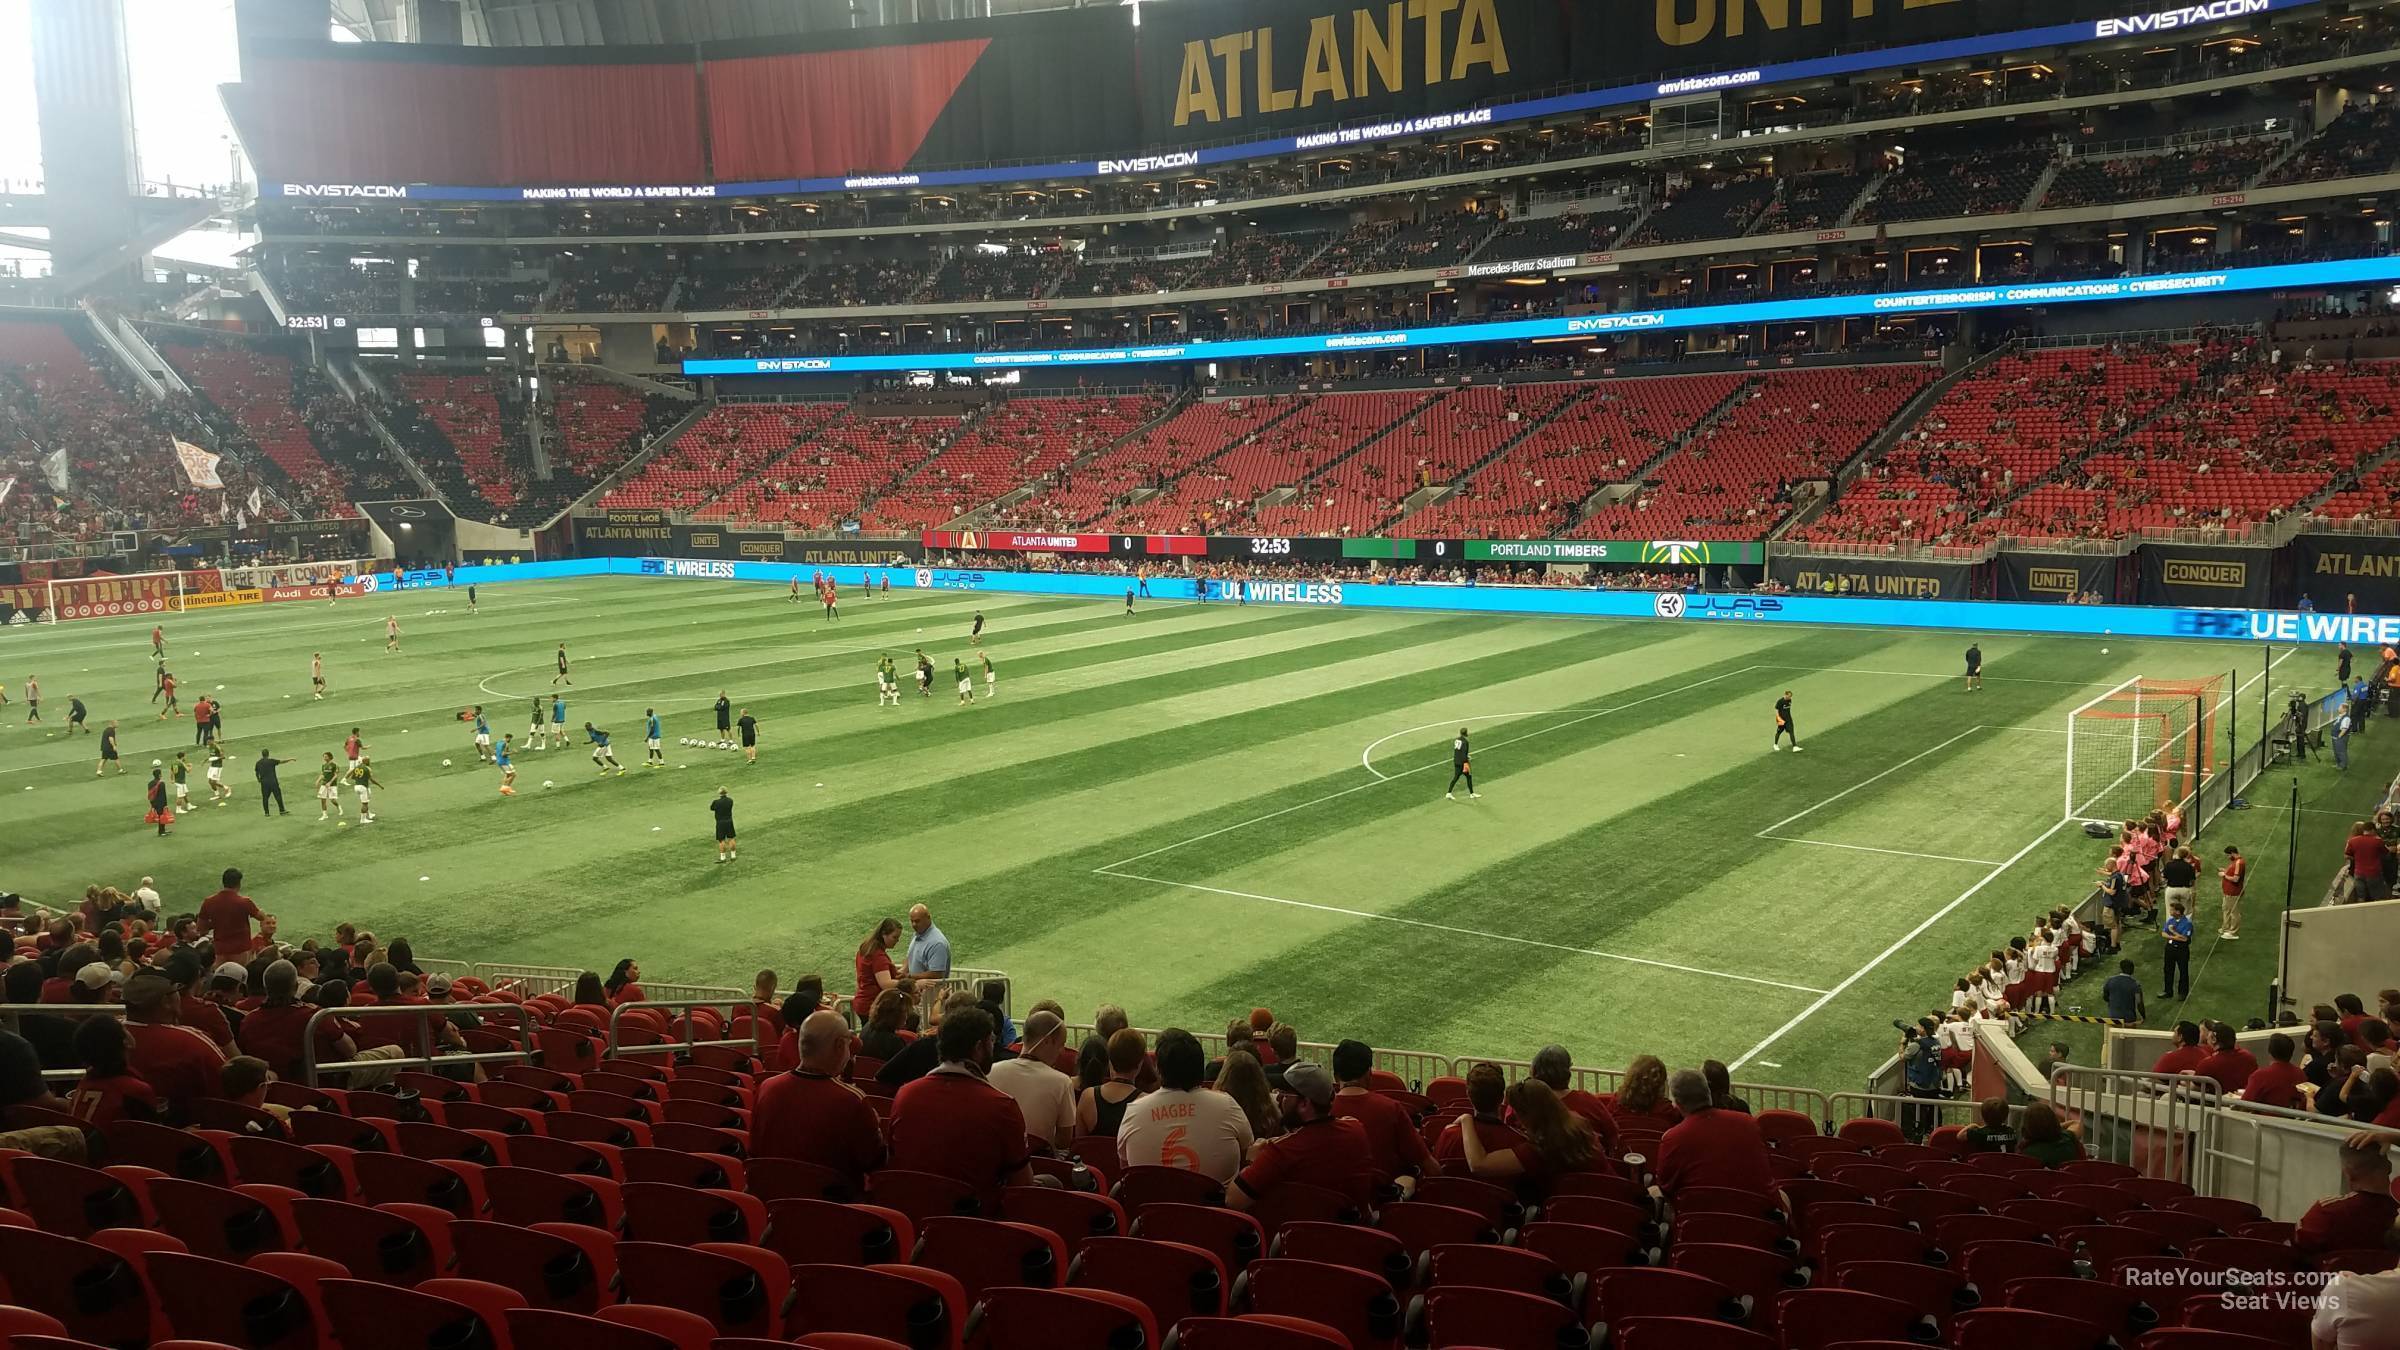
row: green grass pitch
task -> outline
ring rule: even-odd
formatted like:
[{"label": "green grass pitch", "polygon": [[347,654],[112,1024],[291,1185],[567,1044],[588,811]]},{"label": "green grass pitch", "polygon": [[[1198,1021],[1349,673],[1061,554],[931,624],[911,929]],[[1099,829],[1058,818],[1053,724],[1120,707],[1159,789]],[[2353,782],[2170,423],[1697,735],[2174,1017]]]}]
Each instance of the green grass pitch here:
[{"label": "green grass pitch", "polygon": [[[1965,968],[2049,906],[2082,894],[2104,850],[2060,823],[2066,711],[2125,678],[2238,674],[2243,726],[2255,728],[2268,654],[2256,645],[1985,637],[1986,690],[1962,689],[1964,635],[1178,604],[909,592],[847,597],[839,624],[767,585],[590,581],[483,587],[480,615],[460,590],[165,617],[172,663],[188,698],[223,687],[233,805],[195,808],[162,840],[140,822],[147,764],[191,743],[190,721],[154,721],[146,618],[0,631],[11,706],[0,712],[0,884],[53,904],[151,873],[174,908],[195,903],[230,864],[294,939],[351,919],[430,956],[598,967],[636,955],[654,977],[743,985],[760,966],[849,986],[851,951],[879,917],[929,903],[964,964],[1010,971],[1021,1003],[1056,996],[1078,1017],[1117,1000],[1143,1025],[1210,1027],[1265,1004],[1311,1040],[1360,1033],[1387,1047],[1519,1057],[1555,1038],[1587,1063],[1725,1058],[1743,1078],[1849,1089],[1891,1049],[1887,1019],[1931,1007]],[[2229,813],[2202,843],[2241,842],[2256,863],[2246,941],[2200,944],[2193,1012],[2242,1018],[2264,1011],[2290,816],[2266,809]],[[599,777],[583,748],[520,753],[520,796],[504,800],[455,713],[480,701],[496,730],[522,733],[560,641],[576,660],[568,718],[610,729],[627,776]],[[2362,736],[2348,777],[2318,763],[2273,773],[2253,794],[2280,806],[2295,771],[2304,799],[2300,903],[2315,901],[2347,817],[2370,808],[2400,760],[2400,721]],[[317,824],[311,764],[360,725],[384,787],[373,826]],[[674,744],[703,734],[718,689],[761,719],[761,761]],[[95,780],[96,739],[62,734],[68,694],[123,724],[126,775]],[[949,675],[980,606],[998,695],[960,708]],[[290,818],[262,818],[248,765],[263,746],[285,759]],[[1480,801],[1444,801],[1450,735],[1472,726]],[[715,864],[707,800],[723,785],[737,800],[741,859]],[[2276,648],[2272,685],[2323,688],[2331,653]],[[1768,753],[1773,699],[1789,688],[1805,752]],[[878,707],[872,668],[884,650],[904,667],[903,707]],[[642,768],[641,715],[664,715],[670,768]],[[22,725],[25,675],[41,677],[48,726]],[[939,672],[929,700],[904,675],[921,645]],[[324,652],[332,697],[309,701],[310,652]],[[385,614],[400,616],[403,652],[383,652]]]}]

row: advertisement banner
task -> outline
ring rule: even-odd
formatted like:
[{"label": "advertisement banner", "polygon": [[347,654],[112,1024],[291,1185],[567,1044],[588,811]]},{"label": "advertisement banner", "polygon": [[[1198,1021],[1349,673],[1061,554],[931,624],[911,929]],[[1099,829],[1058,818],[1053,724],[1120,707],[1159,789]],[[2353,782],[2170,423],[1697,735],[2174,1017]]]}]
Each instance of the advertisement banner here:
[{"label": "advertisement banner", "polygon": [[1416,541],[1411,539],[1344,539],[1342,543],[1341,556],[1347,559],[1404,561],[1416,558]]},{"label": "advertisement banner", "polygon": [[2105,600],[2115,598],[2119,556],[2008,551],[1998,554],[1994,597],[2001,600],[2060,603],[2072,603],[2089,594]]},{"label": "advertisement banner", "polygon": [[371,594],[374,586],[364,583],[313,583],[297,585],[271,586],[260,589],[263,601],[267,603],[325,600]]},{"label": "advertisement banner", "polygon": [[1963,600],[1969,598],[1972,564],[1887,559],[1777,555],[1770,560],[1769,572],[1773,579],[1798,594],[1817,596]]},{"label": "advertisement banner", "polygon": [[[1141,540],[1142,551],[1148,555],[1171,556],[1205,556],[1208,551],[1208,540],[1202,537],[1188,536],[1147,536]],[[1130,547],[1125,547],[1120,552],[1131,552]],[[1130,545],[1133,541],[1128,539],[1125,544]]]},{"label": "advertisement banner", "polygon": [[237,589],[199,592],[187,592],[182,599],[182,608],[187,611],[263,603],[265,593],[259,589]]},{"label": "advertisement banner", "polygon": [[2266,609],[2273,603],[2273,554],[2270,550],[2157,544],[2143,544],[2136,550],[2140,580],[2138,598],[2145,605]]},{"label": "advertisement banner", "polygon": [[[175,579],[168,577],[114,577],[100,576],[80,580],[56,593],[57,619],[74,619],[169,611],[176,607]],[[19,609],[39,609],[51,602],[44,585],[34,584],[13,588],[6,602]]]},{"label": "advertisement banner", "polygon": [[2400,539],[2352,535],[2303,535],[2293,539],[2292,549],[2300,592],[2319,611],[2341,613],[2400,613]]},{"label": "advertisement banner", "polygon": [[1104,534],[1062,534],[996,530],[992,531],[926,531],[922,537],[922,545],[929,550],[962,551],[988,550],[993,551],[1090,553],[1109,553],[1112,547],[1112,537]]},{"label": "advertisement banner", "polygon": [[1467,560],[1609,564],[1678,565],[1728,564],[1757,565],[1765,561],[1765,545],[1753,542],[1570,540],[1466,541],[1464,547]]}]

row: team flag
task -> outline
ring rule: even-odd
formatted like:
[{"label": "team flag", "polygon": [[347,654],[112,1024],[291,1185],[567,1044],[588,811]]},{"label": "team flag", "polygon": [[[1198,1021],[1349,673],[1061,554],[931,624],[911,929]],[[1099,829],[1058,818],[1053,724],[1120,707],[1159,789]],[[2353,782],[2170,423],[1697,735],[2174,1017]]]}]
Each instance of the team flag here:
[{"label": "team flag", "polygon": [[181,472],[193,487],[222,490],[225,485],[217,471],[220,456],[183,440],[171,438],[171,444]]}]

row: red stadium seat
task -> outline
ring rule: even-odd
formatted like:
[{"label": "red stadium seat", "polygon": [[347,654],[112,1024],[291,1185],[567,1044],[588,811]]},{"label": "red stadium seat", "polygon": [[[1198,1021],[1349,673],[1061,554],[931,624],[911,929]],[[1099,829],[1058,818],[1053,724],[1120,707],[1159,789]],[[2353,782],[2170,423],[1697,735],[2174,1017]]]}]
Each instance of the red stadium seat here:
[{"label": "red stadium seat", "polygon": [[1284,1225],[1275,1235],[1270,1253],[1277,1258],[1337,1265],[1385,1278],[1395,1290],[1405,1290],[1414,1276],[1414,1256],[1396,1234],[1360,1225],[1304,1221]]},{"label": "red stadium seat", "polygon": [[582,1313],[592,1312],[613,1299],[616,1275],[616,1243],[613,1235],[596,1228],[570,1224],[513,1225],[483,1221],[465,1221],[452,1225],[451,1236],[456,1258],[455,1271],[461,1277],[504,1286],[515,1291],[527,1306]]},{"label": "red stadium seat", "polygon": [[1261,1314],[1251,1314],[1238,1317],[1198,1317],[1184,1319],[1175,1329],[1178,1350],[1349,1350],[1349,1342],[1334,1328],[1305,1319]]},{"label": "red stadium seat", "polygon": [[1132,1236],[1191,1245],[1214,1255],[1230,1274],[1238,1272],[1265,1252],[1265,1236],[1257,1221],[1244,1212],[1210,1206],[1166,1203],[1154,1203],[1133,1218]]},{"label": "red stadium seat", "polygon": [[1557,1300],[1510,1290],[1461,1285],[1445,1285],[1426,1290],[1412,1308],[1412,1323],[1426,1346],[1438,1349],[1473,1346],[1556,1346],[1584,1336],[1574,1308]]},{"label": "red stadium seat", "polygon": [[1626,1350],[1774,1350],[1778,1342],[1768,1337],[1725,1322],[1675,1317],[1636,1317],[1617,1326],[1611,1344]]},{"label": "red stadium seat", "polygon": [[330,1329],[309,1297],[289,1282],[265,1270],[186,1254],[162,1253],[151,1256],[145,1274],[168,1324],[180,1334],[220,1341],[254,1350],[313,1350],[328,1343]]},{"label": "red stadium seat", "polygon": [[0,1227],[0,1283],[5,1285],[4,1296],[13,1303],[56,1320],[67,1335],[104,1345],[145,1344],[152,1338],[152,1299],[135,1264],[111,1250],[72,1237],[35,1228]]},{"label": "red stadium seat", "polygon": [[1229,1281],[1224,1267],[1214,1255],[1202,1249],[1178,1243],[1126,1237],[1096,1237],[1087,1241],[1069,1268],[1069,1287],[1105,1289],[1134,1298],[1146,1305],[1159,1327],[1169,1327],[1190,1316],[1215,1316],[1225,1310]]},{"label": "red stadium seat", "polygon": [[916,1248],[916,1228],[900,1212],[869,1204],[842,1204],[825,1200],[796,1198],[771,1201],[768,1205],[768,1227],[760,1244],[794,1265],[810,1263],[873,1265],[900,1261]]},{"label": "red stadium seat", "polygon": [[1356,1350],[1398,1346],[1403,1326],[1403,1310],[1389,1282],[1380,1276],[1342,1266],[1285,1258],[1268,1258],[1252,1263],[1237,1283],[1236,1302],[1251,1311],[1297,1317],[1335,1327]]},{"label": "red stadium seat", "polygon": [[793,1301],[787,1329],[794,1337],[817,1331],[848,1331],[882,1336],[927,1350],[959,1350],[968,1310],[966,1296],[955,1280],[940,1272],[907,1265],[882,1265],[859,1267],[806,1264],[791,1267]]},{"label": "red stadium seat", "polygon": [[626,1302],[676,1308],[707,1319],[720,1335],[776,1337],[783,1334],[785,1305],[791,1282],[789,1265],[764,1249],[735,1243],[702,1242],[688,1246],[644,1241],[624,1241],[617,1245],[618,1276]]},{"label": "red stadium seat", "polygon": [[1915,1340],[1919,1331],[1932,1331],[1915,1308],[1905,1302],[1861,1291],[1810,1288],[1785,1292],[1779,1296],[1775,1320],[1785,1350],[1826,1350],[1838,1342],[1863,1339]]},{"label": "red stadium seat", "polygon": [[1054,1288],[1063,1280],[1067,1263],[1066,1246],[1055,1233],[1032,1225],[960,1215],[934,1215],[918,1223],[918,1240],[911,1263],[944,1272],[957,1280],[971,1301],[979,1300],[987,1290],[1004,1287]]}]

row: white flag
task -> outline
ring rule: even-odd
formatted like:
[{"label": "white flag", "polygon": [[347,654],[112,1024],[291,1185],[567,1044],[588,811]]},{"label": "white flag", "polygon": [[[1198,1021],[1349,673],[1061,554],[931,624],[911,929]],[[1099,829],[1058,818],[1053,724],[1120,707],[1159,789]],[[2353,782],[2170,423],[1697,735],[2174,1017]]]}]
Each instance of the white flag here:
[{"label": "white flag", "polygon": [[262,515],[263,507],[263,500],[261,490],[254,486],[247,499],[247,513],[252,516]]},{"label": "white flag", "polygon": [[17,481],[14,476],[0,478],[0,505],[4,505],[7,499],[13,490]]},{"label": "white flag", "polygon": [[247,519],[244,512],[237,510],[235,515],[234,528],[238,531],[246,529],[247,523]]},{"label": "white flag", "polygon": [[63,494],[69,492],[69,465],[66,451],[62,446],[43,459],[43,468],[46,480],[53,491]]},{"label": "white flag", "polygon": [[172,448],[184,477],[194,487],[222,490],[224,485],[217,471],[220,456],[188,442],[171,438]]}]

